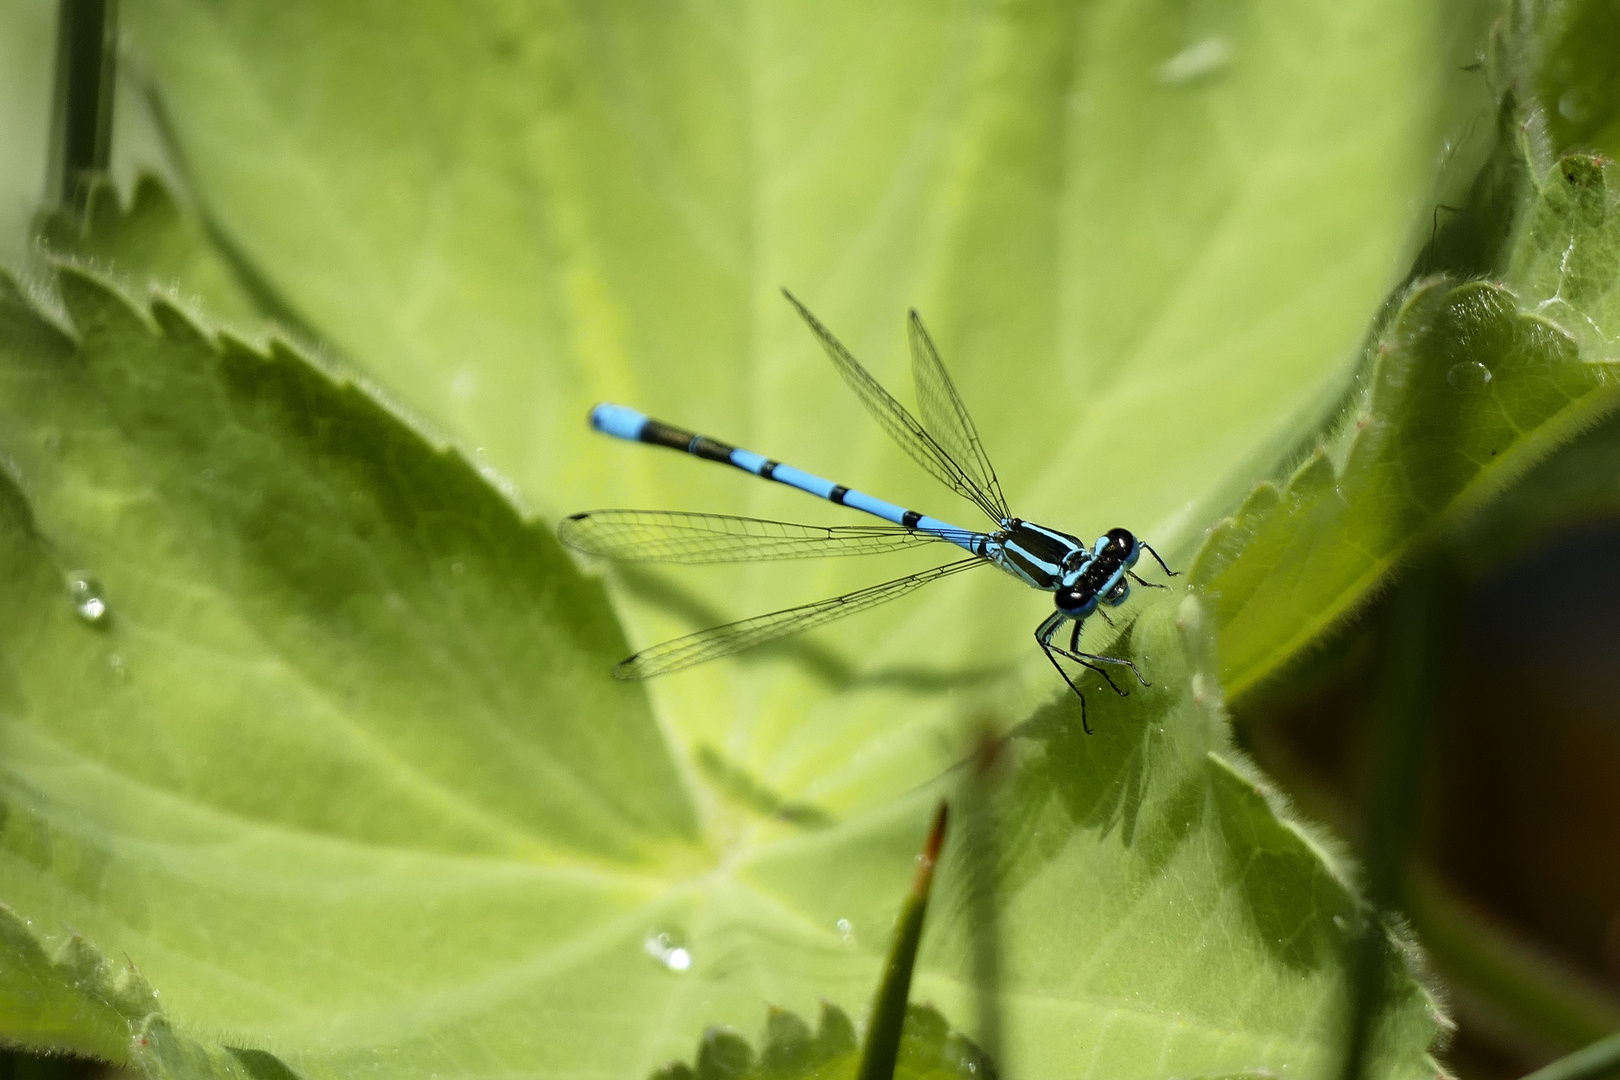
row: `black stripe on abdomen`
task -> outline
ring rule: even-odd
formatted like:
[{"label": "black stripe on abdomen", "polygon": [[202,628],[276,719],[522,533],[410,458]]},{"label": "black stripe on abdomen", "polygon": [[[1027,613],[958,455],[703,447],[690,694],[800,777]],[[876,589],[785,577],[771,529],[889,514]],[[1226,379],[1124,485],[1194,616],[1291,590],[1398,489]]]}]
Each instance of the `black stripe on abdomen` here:
[{"label": "black stripe on abdomen", "polygon": [[643,426],[639,436],[639,441],[682,451],[705,459],[729,463],[734,447],[711,438],[650,418]]},{"label": "black stripe on abdomen", "polygon": [[649,418],[639,433],[639,441],[683,451],[687,451],[693,439],[697,437],[695,433]]},{"label": "black stripe on abdomen", "polygon": [[687,448],[688,452],[701,458],[731,464],[731,456],[736,447],[705,436],[694,436]]}]

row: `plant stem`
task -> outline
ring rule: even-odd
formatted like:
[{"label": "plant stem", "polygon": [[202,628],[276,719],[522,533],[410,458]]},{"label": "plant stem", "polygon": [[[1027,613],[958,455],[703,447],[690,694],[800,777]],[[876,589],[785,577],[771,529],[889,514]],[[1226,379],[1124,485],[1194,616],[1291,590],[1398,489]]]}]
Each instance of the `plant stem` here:
[{"label": "plant stem", "polygon": [[1616,1032],[1584,1048],[1554,1062],[1528,1075],[1524,1080],[1597,1080],[1601,1077],[1620,1075],[1620,1032]]},{"label": "plant stem", "polygon": [[1442,645],[1434,628],[1435,612],[1445,608],[1449,584],[1437,572],[1410,577],[1385,611],[1382,675],[1369,704],[1371,765],[1365,797],[1360,857],[1366,872],[1365,887],[1368,909],[1362,912],[1351,975],[1350,1023],[1341,1074],[1342,1080],[1360,1080],[1367,1066],[1374,1033],[1387,997],[1386,974],[1389,943],[1383,916],[1395,908],[1401,896],[1418,833],[1435,718],[1439,708],[1435,669],[1446,665]]},{"label": "plant stem", "polygon": [[110,158],[117,43],[117,0],[59,0],[59,11],[55,93],[53,108],[49,187],[50,195],[83,214],[94,180],[106,172]]},{"label": "plant stem", "polygon": [[947,805],[942,801],[918,862],[911,886],[900,912],[894,941],[873,1006],[856,1080],[892,1080],[898,1055],[912,975],[936,864],[943,840],[947,817]]}]

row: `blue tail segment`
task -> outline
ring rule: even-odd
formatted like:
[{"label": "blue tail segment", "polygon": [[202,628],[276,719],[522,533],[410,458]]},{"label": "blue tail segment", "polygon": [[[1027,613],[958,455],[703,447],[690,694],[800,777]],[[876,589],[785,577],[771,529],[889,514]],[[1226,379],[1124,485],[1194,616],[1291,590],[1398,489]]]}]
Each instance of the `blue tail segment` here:
[{"label": "blue tail segment", "polygon": [[605,434],[628,441],[639,441],[642,429],[650,419],[643,414],[627,407],[609,403],[602,403],[593,408],[589,418],[592,427]]},{"label": "blue tail segment", "polygon": [[597,431],[622,440],[659,445],[732,466],[762,478],[773,480],[832,502],[853,508],[914,531],[944,533],[954,544],[981,556],[983,534],[963,529],[907,509],[715,439],[658,421],[626,406],[603,402],[592,409],[589,422]]}]

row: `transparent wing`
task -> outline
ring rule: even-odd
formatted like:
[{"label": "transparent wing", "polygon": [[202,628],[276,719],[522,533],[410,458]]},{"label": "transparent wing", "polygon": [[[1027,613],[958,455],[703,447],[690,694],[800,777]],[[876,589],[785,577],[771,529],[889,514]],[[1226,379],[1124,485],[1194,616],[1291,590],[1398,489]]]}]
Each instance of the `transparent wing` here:
[{"label": "transparent wing", "polygon": [[985,494],[999,512],[999,520],[1010,516],[996,475],[970,416],[917,312],[912,310],[908,319],[908,336],[911,349],[914,386],[924,426],[935,442],[968,477],[979,491]]},{"label": "transparent wing", "polygon": [[615,666],[612,674],[620,680],[638,680],[682,670],[718,658],[734,654],[891,601],[933,581],[976,566],[989,565],[983,560],[974,557],[832,598],[712,628],[663,643],[637,653]]},{"label": "transparent wing", "polygon": [[998,492],[986,491],[967,469],[957,462],[899,402],[895,400],[802,304],[784,289],[784,294],[798,311],[842,376],[855,392],[869,412],[898,444],[932,475],[977,505],[993,521],[998,523],[1007,516]]},{"label": "transparent wing", "polygon": [[979,535],[962,531],[918,532],[898,525],[821,527],[725,515],[674,511],[600,510],[576,514],[558,524],[558,536],[567,546],[587,554],[621,560],[705,564],[878,553],[967,539]]}]

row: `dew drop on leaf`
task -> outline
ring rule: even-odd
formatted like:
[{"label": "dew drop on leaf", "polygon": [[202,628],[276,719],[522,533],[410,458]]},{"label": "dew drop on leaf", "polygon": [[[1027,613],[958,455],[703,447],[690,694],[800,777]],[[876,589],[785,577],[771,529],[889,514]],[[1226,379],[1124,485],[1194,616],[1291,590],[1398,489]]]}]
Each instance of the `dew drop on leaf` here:
[{"label": "dew drop on leaf", "polygon": [[843,941],[847,944],[853,944],[855,940],[855,936],[853,926],[850,920],[846,918],[841,918],[837,920],[835,925]]},{"label": "dew drop on leaf", "polygon": [[1580,123],[1588,119],[1592,111],[1592,95],[1580,88],[1572,88],[1561,95],[1557,105],[1558,112],[1564,119],[1573,123]]},{"label": "dew drop on leaf", "polygon": [[76,614],[86,623],[93,626],[106,626],[109,618],[109,611],[100,583],[93,578],[86,575],[75,575],[68,584],[69,596]]},{"label": "dew drop on leaf", "polygon": [[643,948],[649,957],[669,970],[677,973],[689,970],[693,960],[685,933],[677,928],[667,927],[654,927],[648,930],[643,942]]},{"label": "dew drop on leaf", "polygon": [[1490,383],[1493,377],[1491,371],[1484,364],[1473,361],[1466,361],[1455,364],[1447,371],[1446,380],[1453,388],[1473,390],[1481,389]]}]

